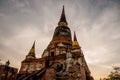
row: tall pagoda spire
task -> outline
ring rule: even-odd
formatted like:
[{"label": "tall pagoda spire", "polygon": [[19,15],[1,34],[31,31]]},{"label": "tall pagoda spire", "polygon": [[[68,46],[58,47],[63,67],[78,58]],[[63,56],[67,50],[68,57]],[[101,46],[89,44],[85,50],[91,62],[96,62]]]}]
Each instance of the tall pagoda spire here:
[{"label": "tall pagoda spire", "polygon": [[77,41],[77,39],[75,31],[74,32],[74,41]]},{"label": "tall pagoda spire", "polygon": [[65,14],[64,5],[63,6],[62,13],[60,19],[58,23],[59,26],[67,26],[68,23],[67,23]]},{"label": "tall pagoda spire", "polygon": [[[64,6],[63,5],[62,13],[60,19],[58,23],[58,25],[55,29],[53,37],[52,42],[54,42],[54,44],[63,43],[67,44],[65,45],[70,44],[71,45],[72,44],[71,31],[69,27],[68,28],[65,14]],[[52,44],[51,43],[51,45],[52,45]]]},{"label": "tall pagoda spire", "polygon": [[29,54],[35,54],[35,40],[33,44],[33,45],[29,52]]},{"label": "tall pagoda spire", "polygon": [[78,46],[79,48],[79,43],[78,43],[75,31],[74,32],[74,36],[72,46],[75,46],[73,47]]},{"label": "tall pagoda spire", "polygon": [[35,55],[35,40],[33,44],[33,45],[29,52],[27,56],[27,58],[36,58]]}]

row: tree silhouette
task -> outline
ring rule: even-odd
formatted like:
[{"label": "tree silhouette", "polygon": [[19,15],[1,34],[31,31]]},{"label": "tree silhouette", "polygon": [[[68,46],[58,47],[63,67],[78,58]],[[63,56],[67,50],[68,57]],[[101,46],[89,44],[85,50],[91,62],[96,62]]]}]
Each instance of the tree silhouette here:
[{"label": "tree silhouette", "polygon": [[120,67],[114,67],[112,72],[108,75],[108,78],[111,80],[120,80]]},{"label": "tree silhouette", "polygon": [[108,78],[104,78],[103,80],[120,80],[120,67],[116,67],[118,66],[114,67],[113,66],[113,71],[111,71],[111,72],[108,76]]}]

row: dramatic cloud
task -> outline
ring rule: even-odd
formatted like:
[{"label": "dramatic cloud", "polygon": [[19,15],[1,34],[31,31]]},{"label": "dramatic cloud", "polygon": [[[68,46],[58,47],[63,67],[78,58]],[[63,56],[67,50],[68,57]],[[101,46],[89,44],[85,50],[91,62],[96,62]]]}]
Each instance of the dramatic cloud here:
[{"label": "dramatic cloud", "polygon": [[36,40],[36,53],[37,57],[40,57],[43,51],[47,46],[51,40],[54,32],[55,27],[56,27],[59,20],[61,14],[62,6],[65,5],[65,11],[68,23],[69,26],[72,32],[76,30],[78,40],[80,45],[81,46],[85,56],[87,62],[92,74],[95,78],[95,80],[99,80],[100,77],[105,77],[110,71],[113,65],[114,66],[120,66],[120,58],[119,60],[120,54],[120,22],[120,0],[0,0],[0,58],[3,62],[4,63],[9,59],[11,63],[11,66],[16,66],[14,67],[20,68],[21,61],[24,60],[24,59],[32,45],[35,40]]}]

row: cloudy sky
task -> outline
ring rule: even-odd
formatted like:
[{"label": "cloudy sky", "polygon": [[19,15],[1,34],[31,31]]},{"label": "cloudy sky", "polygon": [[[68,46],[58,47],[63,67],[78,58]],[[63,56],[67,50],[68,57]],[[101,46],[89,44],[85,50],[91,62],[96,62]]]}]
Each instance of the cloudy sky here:
[{"label": "cloudy sky", "polygon": [[40,58],[43,51],[47,46],[51,40],[55,27],[56,27],[60,17],[62,9],[62,6],[65,5],[65,12],[68,23],[73,35],[73,31],[76,31],[78,41],[83,51],[87,62],[93,76],[94,76],[95,80],[97,80],[101,77],[104,77],[108,75],[111,70],[113,66],[120,66],[120,0],[0,0],[0,58],[2,61],[2,63],[4,63],[9,59],[11,63],[10,65],[15,67],[20,68],[21,62],[25,57],[29,51],[29,50],[36,39],[36,56]]}]

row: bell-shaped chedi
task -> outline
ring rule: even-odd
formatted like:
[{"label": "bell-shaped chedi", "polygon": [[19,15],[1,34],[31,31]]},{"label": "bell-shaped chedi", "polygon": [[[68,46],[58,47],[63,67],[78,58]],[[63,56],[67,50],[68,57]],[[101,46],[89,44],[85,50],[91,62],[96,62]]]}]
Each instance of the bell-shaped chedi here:
[{"label": "bell-shaped chedi", "polygon": [[58,23],[58,25],[55,29],[52,40],[51,41],[47,48],[45,49],[42,55],[42,57],[49,56],[55,56],[61,54],[66,53],[66,52],[68,48],[72,48],[72,44],[71,31],[69,27],[68,26],[68,25],[65,14],[64,5],[63,7],[60,19]]},{"label": "bell-shaped chedi", "polygon": [[53,37],[52,42],[56,44],[58,43],[62,43],[60,42],[71,45],[72,40],[71,37],[71,31],[69,27],[66,25],[68,25],[65,14],[64,5],[63,8],[62,13],[60,19],[58,23],[58,27],[56,27]]}]

